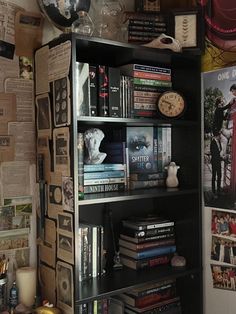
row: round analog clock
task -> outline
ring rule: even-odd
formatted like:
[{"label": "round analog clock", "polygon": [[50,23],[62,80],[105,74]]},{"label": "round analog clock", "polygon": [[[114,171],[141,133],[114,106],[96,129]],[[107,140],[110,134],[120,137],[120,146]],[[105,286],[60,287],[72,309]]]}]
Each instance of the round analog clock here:
[{"label": "round analog clock", "polygon": [[157,107],[158,113],[162,116],[166,118],[176,118],[180,117],[183,113],[186,107],[186,103],[185,100],[181,94],[175,91],[166,91],[159,96],[157,103]]}]

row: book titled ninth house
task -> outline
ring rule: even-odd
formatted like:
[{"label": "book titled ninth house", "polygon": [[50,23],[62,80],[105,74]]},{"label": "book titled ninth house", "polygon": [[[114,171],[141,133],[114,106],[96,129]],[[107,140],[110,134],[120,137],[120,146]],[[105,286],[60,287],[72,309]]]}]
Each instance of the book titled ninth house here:
[{"label": "book titled ninth house", "polygon": [[156,159],[154,155],[156,150],[154,148],[154,132],[153,127],[127,127],[127,141],[129,160],[129,165],[130,173],[142,173],[151,172],[156,170]]}]

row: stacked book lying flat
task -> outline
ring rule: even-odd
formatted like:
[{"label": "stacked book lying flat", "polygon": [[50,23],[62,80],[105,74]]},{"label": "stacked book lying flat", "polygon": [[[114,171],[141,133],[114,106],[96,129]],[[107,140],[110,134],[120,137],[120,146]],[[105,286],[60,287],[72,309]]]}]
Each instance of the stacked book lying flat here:
[{"label": "stacked book lying flat", "polygon": [[121,260],[122,264],[128,267],[136,270],[153,267],[155,266],[169,263],[173,255],[176,251],[174,227],[174,221],[166,220],[159,217],[155,217],[135,217],[122,221],[122,230],[119,241]]},{"label": "stacked book lying flat", "polygon": [[84,165],[84,194],[104,192],[115,191],[124,191],[126,184],[126,175],[125,171],[126,167],[125,164],[95,164],[93,165]]},{"label": "stacked book lying flat", "polygon": [[171,76],[171,69],[167,68],[138,64],[127,64],[120,68],[122,74],[133,78],[133,94],[132,117],[155,117],[157,113],[156,107],[157,105],[157,100],[160,94],[165,91],[172,87]]},{"label": "stacked book lying flat", "polygon": [[128,41],[133,43],[140,44],[146,43],[158,37],[163,33],[167,33],[167,20],[165,15],[161,14],[154,13],[136,12],[125,12],[126,19],[128,20]]},{"label": "stacked book lying flat", "polygon": [[177,314],[181,313],[181,307],[179,297],[176,296],[176,284],[175,280],[167,280],[165,281],[156,283],[146,284],[140,287],[132,289],[127,292],[120,295],[120,299],[123,300],[125,308],[125,313],[170,313]]}]

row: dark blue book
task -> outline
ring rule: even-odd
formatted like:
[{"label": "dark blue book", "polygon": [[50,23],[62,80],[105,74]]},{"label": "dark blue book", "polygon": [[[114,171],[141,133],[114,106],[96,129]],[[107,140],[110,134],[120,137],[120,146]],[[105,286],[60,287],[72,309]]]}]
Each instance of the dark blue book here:
[{"label": "dark blue book", "polygon": [[157,247],[149,250],[139,251],[133,251],[129,249],[122,247],[120,247],[120,253],[123,255],[128,256],[135,259],[139,259],[150,258],[156,256],[164,255],[167,254],[171,254],[176,252],[176,246],[174,245],[170,245],[172,246]]}]

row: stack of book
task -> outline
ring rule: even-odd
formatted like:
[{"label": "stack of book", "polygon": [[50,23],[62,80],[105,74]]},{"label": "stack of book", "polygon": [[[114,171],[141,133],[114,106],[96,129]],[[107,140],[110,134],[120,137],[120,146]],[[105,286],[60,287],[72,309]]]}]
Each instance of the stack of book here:
[{"label": "stack of book", "polygon": [[128,267],[136,270],[146,268],[148,268],[163,264],[168,264],[176,250],[174,229],[175,225],[174,221],[172,221],[155,216],[148,217],[132,217],[129,219],[122,221],[122,229],[119,240],[121,259],[122,264]]},{"label": "stack of book", "polygon": [[103,245],[104,231],[103,226],[90,224],[82,223],[79,228],[79,246],[81,250],[80,259],[78,263],[79,267],[79,280],[82,281],[95,277],[102,275],[104,272],[104,254]]},{"label": "stack of book", "polygon": [[126,171],[125,173],[126,165],[124,164],[118,164],[114,163],[108,164],[103,164],[84,165],[84,194],[104,192],[115,191],[124,191],[126,186]]},{"label": "stack of book", "polygon": [[165,280],[167,281],[151,284],[147,284],[140,287],[129,290],[129,292],[121,294],[119,297],[123,300],[125,307],[125,313],[131,313],[129,314],[138,313],[168,313],[168,314],[172,313],[174,314],[181,313],[181,309],[180,300],[176,295],[176,284],[175,280]]},{"label": "stack of book", "polygon": [[135,117],[155,117],[157,114],[157,100],[160,94],[167,90],[171,89],[172,85],[171,78],[171,69],[167,68],[138,64],[129,64],[121,67],[121,71],[122,75],[128,75],[133,77],[133,102],[132,115]]},{"label": "stack of book", "polygon": [[157,14],[141,12],[125,12],[125,16],[128,23],[128,42],[133,43],[141,44],[149,42],[158,37],[163,33],[167,33],[168,29],[167,18],[164,14]]}]

